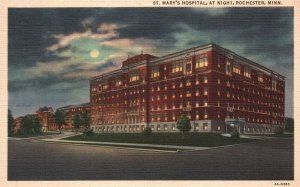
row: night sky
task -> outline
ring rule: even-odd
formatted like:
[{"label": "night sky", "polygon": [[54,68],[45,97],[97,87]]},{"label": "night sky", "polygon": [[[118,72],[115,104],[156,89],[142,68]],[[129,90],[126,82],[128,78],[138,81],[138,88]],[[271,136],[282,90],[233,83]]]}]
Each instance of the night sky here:
[{"label": "night sky", "polygon": [[9,9],[9,18],[8,77],[9,107],[15,117],[35,112],[41,106],[51,106],[55,109],[67,105],[89,102],[89,79],[104,72],[118,68],[128,55],[135,55],[141,52],[161,56],[189,48],[213,42],[238,54],[278,72],[286,77],[286,116],[293,117],[293,8],[221,8],[215,9],[193,8],[82,8],[74,9],[68,8],[22,9]]}]

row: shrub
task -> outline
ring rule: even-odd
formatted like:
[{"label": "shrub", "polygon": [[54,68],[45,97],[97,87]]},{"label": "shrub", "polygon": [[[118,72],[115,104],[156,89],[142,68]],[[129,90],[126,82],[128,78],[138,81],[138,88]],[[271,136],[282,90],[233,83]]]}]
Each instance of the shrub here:
[{"label": "shrub", "polygon": [[152,133],[152,131],[150,127],[146,127],[143,131],[143,135],[148,136],[150,136]]},{"label": "shrub", "polygon": [[284,133],[283,128],[279,128],[275,133],[277,135],[282,135]]},{"label": "shrub", "polygon": [[237,131],[232,131],[231,134],[231,138],[237,139],[240,138],[240,133]]},{"label": "shrub", "polygon": [[86,136],[90,136],[94,135],[94,133],[93,129],[87,129],[83,131],[83,135]]}]

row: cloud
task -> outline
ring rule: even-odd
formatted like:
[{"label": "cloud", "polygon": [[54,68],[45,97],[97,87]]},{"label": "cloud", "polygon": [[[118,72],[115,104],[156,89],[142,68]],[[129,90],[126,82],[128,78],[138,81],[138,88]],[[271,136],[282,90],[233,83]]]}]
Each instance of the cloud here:
[{"label": "cloud", "polygon": [[48,51],[55,51],[59,49],[67,47],[73,41],[78,40],[84,38],[94,39],[98,41],[102,41],[104,40],[113,38],[118,37],[118,34],[117,30],[122,27],[116,24],[104,23],[98,27],[98,28],[96,33],[93,33],[91,29],[87,29],[86,31],[81,33],[79,32],[75,32],[71,34],[65,35],[61,34],[57,34],[53,36],[58,42],[55,44],[47,48]]}]

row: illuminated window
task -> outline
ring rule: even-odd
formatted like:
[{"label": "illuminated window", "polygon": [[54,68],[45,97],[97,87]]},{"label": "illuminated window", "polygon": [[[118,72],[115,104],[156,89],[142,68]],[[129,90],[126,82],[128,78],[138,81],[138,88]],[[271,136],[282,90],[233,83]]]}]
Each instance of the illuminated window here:
[{"label": "illuminated window", "polygon": [[228,99],[229,97],[230,99],[230,94],[228,90],[226,95]]},{"label": "illuminated window", "polygon": [[186,61],[185,72],[187,74],[191,74],[192,72],[192,58],[190,58]]},{"label": "illuminated window", "polygon": [[122,84],[122,80],[121,79],[117,79],[115,83],[115,86],[121,86]]},{"label": "illuminated window", "polygon": [[103,90],[108,89],[108,83],[104,83],[102,86],[102,89],[105,89]]},{"label": "illuminated window", "polygon": [[259,82],[263,82],[263,75],[264,74],[260,73],[258,75],[258,80]]},{"label": "illuminated window", "polygon": [[227,81],[227,87],[230,87],[230,81]]},{"label": "illuminated window", "polygon": [[167,94],[165,94],[164,97],[165,100],[167,100]]},{"label": "illuminated window", "polygon": [[151,78],[155,78],[160,76],[159,67],[160,66],[153,66],[155,67],[151,67]]},{"label": "illuminated window", "polygon": [[176,85],[173,81],[172,86],[173,89],[176,88]]},{"label": "illuminated window", "polygon": [[248,78],[251,78],[251,69],[249,67],[245,67],[244,70],[244,76]]},{"label": "illuminated window", "polygon": [[199,107],[199,102],[197,101],[195,105],[197,107]]},{"label": "illuminated window", "polygon": [[207,55],[205,54],[201,55],[200,55],[196,57],[196,68],[198,68],[207,67],[208,65]]},{"label": "illuminated window", "polygon": [[139,79],[139,75],[135,73],[136,74],[130,74],[130,82],[138,81]]},{"label": "illuminated window", "polygon": [[191,86],[191,81],[189,80],[186,81],[186,86]]},{"label": "illuminated window", "polygon": [[204,95],[208,95],[208,89],[206,88],[204,88]]},{"label": "illuminated window", "polygon": [[174,62],[172,65],[172,73],[181,72],[183,71],[183,65],[182,61],[177,61],[179,62]]},{"label": "illuminated window", "polygon": [[232,75],[232,62],[228,59],[226,59],[226,75]]},{"label": "illuminated window", "polygon": [[[176,129],[175,128],[175,124],[172,124],[172,130],[175,131]],[[174,117],[175,119],[175,116]]]},{"label": "illuminated window", "polygon": [[219,78],[218,80],[218,84],[221,84],[221,80]]},{"label": "illuminated window", "polygon": [[239,63],[234,63],[233,68],[233,72],[237,74],[241,74],[241,67]]},{"label": "illuminated window", "polygon": [[206,77],[204,77],[204,83],[208,83],[208,78]]},{"label": "illuminated window", "polygon": [[191,97],[191,92],[189,91],[186,92],[186,97]]},{"label": "illuminated window", "polygon": [[207,123],[203,123],[203,130],[206,131],[208,130],[208,124]]},{"label": "illuminated window", "polygon": [[204,106],[208,106],[208,104],[206,100],[204,102]]},{"label": "illuminated window", "polygon": [[199,78],[196,78],[196,83],[194,84],[199,85]]},{"label": "illuminated window", "polygon": [[204,118],[207,119],[208,118],[207,111],[205,109]]}]

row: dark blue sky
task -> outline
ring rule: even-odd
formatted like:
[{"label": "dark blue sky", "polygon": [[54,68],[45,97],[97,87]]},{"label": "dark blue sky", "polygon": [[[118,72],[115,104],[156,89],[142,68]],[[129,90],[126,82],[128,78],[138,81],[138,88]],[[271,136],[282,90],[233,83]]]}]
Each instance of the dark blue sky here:
[{"label": "dark blue sky", "polygon": [[40,106],[51,106],[55,108],[71,104],[77,104],[89,101],[89,79],[103,72],[118,68],[121,62],[129,55],[139,54],[141,50],[145,53],[161,56],[188,48],[213,42],[236,53],[278,72],[286,77],[286,116],[293,116],[293,8],[221,8],[215,9],[193,8],[85,8],[73,9],[69,8],[25,9],[9,9],[9,57],[8,61],[9,107],[13,113],[14,117],[35,112]]}]

